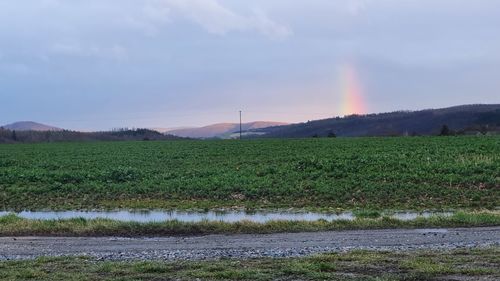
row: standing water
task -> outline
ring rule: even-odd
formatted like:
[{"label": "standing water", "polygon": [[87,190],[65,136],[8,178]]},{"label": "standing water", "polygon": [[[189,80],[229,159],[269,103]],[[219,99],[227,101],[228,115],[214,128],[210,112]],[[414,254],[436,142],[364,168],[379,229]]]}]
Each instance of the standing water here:
[{"label": "standing water", "polygon": [[[259,223],[263,223],[271,221],[313,221],[324,220],[328,221],[347,220],[353,220],[357,217],[352,212],[336,213],[294,212],[270,212],[265,211],[259,212],[232,211],[222,212],[217,212],[213,211],[203,212],[173,211],[126,211],[120,210],[118,211],[30,211],[14,212],[0,211],[0,217],[13,213],[20,217],[28,219],[47,220],[70,219],[78,218],[91,219],[108,219],[129,222],[157,222],[173,220],[184,222],[218,221],[232,223],[242,221],[249,221]],[[453,214],[448,212],[443,213],[427,212],[406,212],[402,213],[393,213],[386,216],[402,220],[413,220],[420,217],[426,218],[434,215],[445,216],[450,216]]]}]

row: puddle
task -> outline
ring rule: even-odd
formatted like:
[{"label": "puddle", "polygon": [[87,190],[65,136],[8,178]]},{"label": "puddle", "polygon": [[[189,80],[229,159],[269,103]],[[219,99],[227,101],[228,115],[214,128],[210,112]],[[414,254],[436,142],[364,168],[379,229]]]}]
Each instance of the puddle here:
[{"label": "puddle", "polygon": [[[328,221],[345,220],[353,220],[357,217],[351,212],[347,212],[335,214],[307,212],[264,212],[250,212],[238,211],[216,212],[215,211],[203,212],[171,211],[127,211],[122,210],[118,211],[30,211],[14,212],[0,211],[0,217],[12,213],[24,218],[29,219],[50,220],[80,218],[91,219],[97,219],[97,218],[131,222],[156,222],[172,220],[176,220],[184,222],[219,221],[231,223],[245,220],[260,223],[279,220],[284,221],[311,221],[324,220]],[[413,220],[419,217],[429,217],[435,215],[446,216],[450,216],[454,213],[418,212],[399,212],[390,214],[388,216],[402,220]]]}]

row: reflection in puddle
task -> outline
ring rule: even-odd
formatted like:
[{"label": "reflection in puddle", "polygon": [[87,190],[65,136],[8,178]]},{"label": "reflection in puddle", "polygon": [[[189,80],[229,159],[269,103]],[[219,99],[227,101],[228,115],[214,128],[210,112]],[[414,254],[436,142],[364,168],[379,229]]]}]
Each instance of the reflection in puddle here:
[{"label": "reflection in puddle", "polygon": [[[80,218],[89,219],[108,219],[120,221],[135,222],[156,222],[174,220],[185,222],[218,221],[233,223],[231,222],[248,221],[262,223],[279,220],[284,221],[311,221],[324,220],[328,221],[343,220],[353,220],[357,217],[351,212],[338,213],[336,214],[308,212],[264,212],[250,212],[238,211],[216,212],[212,211],[206,212],[170,211],[121,211],[42,211],[0,212],[0,217],[12,213],[13,213],[23,218],[30,219],[51,220]],[[402,220],[413,220],[420,217],[426,218],[434,215],[443,216],[450,216],[454,213],[446,212],[400,212],[387,214],[387,216]]]}]

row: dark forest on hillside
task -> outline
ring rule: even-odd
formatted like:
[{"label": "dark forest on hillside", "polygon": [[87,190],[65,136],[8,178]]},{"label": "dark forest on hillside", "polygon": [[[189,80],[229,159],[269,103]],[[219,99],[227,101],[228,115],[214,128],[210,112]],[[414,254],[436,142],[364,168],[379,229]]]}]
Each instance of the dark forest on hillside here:
[{"label": "dark forest on hillside", "polygon": [[97,132],[81,132],[64,130],[62,131],[17,131],[0,128],[0,143],[26,143],[49,142],[80,141],[111,141],[156,140],[171,140],[186,139],[171,135],[165,135],[156,131],[147,129],[120,129],[111,131]]},{"label": "dark forest on hillside", "polygon": [[417,111],[400,111],[387,113],[360,115],[352,115],[283,126],[267,128],[258,131],[266,133],[265,137],[313,137],[342,136],[346,137],[369,136],[392,136],[415,135],[441,135],[445,129],[446,134],[456,135],[495,134],[500,133],[500,105],[466,105],[441,109],[433,109]]}]

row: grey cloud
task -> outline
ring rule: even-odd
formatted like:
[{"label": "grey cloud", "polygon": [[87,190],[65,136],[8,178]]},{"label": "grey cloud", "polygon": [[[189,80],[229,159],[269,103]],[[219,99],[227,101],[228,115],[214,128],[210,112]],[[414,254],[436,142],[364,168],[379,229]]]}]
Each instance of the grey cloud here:
[{"label": "grey cloud", "polygon": [[210,33],[219,34],[226,34],[232,31],[250,31],[255,30],[271,38],[280,39],[286,38],[292,34],[291,29],[272,20],[262,11],[256,11],[247,16],[239,14],[225,7],[216,0],[163,0],[161,3],[180,15],[179,16],[187,18],[198,24]]},{"label": "grey cloud", "polygon": [[83,45],[82,43],[72,42],[59,42],[52,45],[49,51],[54,54],[63,55],[75,56],[82,57],[93,57],[109,59],[118,60],[123,60],[127,58],[127,51],[125,47],[119,45],[115,45],[107,47],[104,47],[93,44],[91,45]]},{"label": "grey cloud", "polygon": [[28,66],[24,64],[20,63],[4,63],[0,62],[0,73],[8,74],[10,75],[14,74],[19,75],[25,75],[32,74],[33,70]]}]

